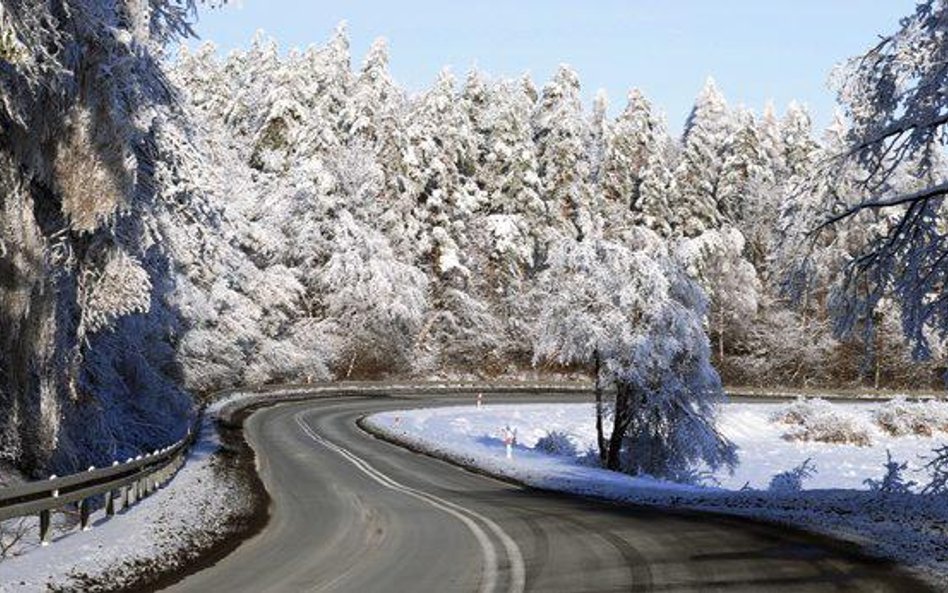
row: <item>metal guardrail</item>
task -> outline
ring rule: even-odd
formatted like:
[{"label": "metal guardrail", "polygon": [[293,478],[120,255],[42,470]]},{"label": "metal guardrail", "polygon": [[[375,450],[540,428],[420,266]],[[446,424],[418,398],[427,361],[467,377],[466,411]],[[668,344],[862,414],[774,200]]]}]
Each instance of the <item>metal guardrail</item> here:
[{"label": "metal guardrail", "polygon": [[231,394],[243,392],[245,396],[224,403],[216,413],[219,424],[229,428],[239,428],[246,412],[261,407],[282,403],[322,398],[353,396],[375,397],[384,396],[411,398],[415,396],[445,396],[487,394],[519,394],[528,395],[577,394],[592,395],[594,391],[591,385],[582,383],[518,382],[494,382],[472,383],[446,381],[390,384],[375,382],[353,382],[321,383],[277,386],[231,390]]},{"label": "metal guardrail", "polygon": [[122,463],[115,462],[113,466],[74,474],[0,488],[0,521],[15,518],[35,515],[39,517],[40,541],[42,545],[48,544],[51,537],[51,519],[53,511],[74,503],[78,506],[80,530],[89,529],[90,514],[96,502],[104,502],[106,515],[111,517],[120,509],[128,508],[154,491],[173,477],[183,464],[190,446],[196,438],[196,428],[191,426],[186,437],[170,446]]}]

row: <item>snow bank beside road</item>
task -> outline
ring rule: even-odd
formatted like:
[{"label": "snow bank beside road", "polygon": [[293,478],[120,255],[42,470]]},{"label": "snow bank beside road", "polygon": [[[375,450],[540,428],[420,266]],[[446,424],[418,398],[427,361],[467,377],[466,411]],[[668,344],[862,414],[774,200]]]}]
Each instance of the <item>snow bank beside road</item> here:
[{"label": "snow bank beside road", "polygon": [[[806,528],[857,543],[869,552],[909,565],[942,587],[948,586],[948,533],[942,528],[948,521],[948,505],[943,497],[899,494],[882,495],[864,490],[863,479],[881,476],[887,446],[895,457],[916,461],[916,454],[927,452],[940,441],[930,439],[887,437],[881,430],[873,433],[875,444],[870,447],[784,440],[785,427],[771,423],[768,417],[780,404],[729,404],[722,416],[722,430],[740,446],[741,464],[733,477],[721,475],[723,488],[700,487],[614,473],[584,464],[580,458],[550,456],[532,449],[537,440],[552,430],[569,433],[575,440],[580,452],[594,443],[591,404],[534,405],[492,405],[481,409],[470,406],[380,413],[367,418],[364,425],[381,436],[446,459],[531,486],[638,504],[689,508],[768,520]],[[797,493],[778,493],[761,490],[738,490],[748,481],[752,487],[765,487],[773,475],[791,468],[811,456],[820,472],[804,486],[821,488]],[[517,429],[518,443],[512,461],[505,458],[501,431],[507,426]],[[848,411],[857,415],[873,413],[867,404],[846,404]]]},{"label": "snow bank beside road", "polygon": [[230,538],[253,512],[254,498],[248,486],[238,479],[231,466],[232,458],[221,446],[213,415],[205,415],[200,437],[191,450],[187,462],[172,480],[153,494],[108,521],[101,510],[93,516],[93,529],[84,532],[74,531],[63,534],[47,547],[35,545],[24,554],[0,561],[0,592],[50,591],[106,591],[119,589],[185,565],[212,547]]}]

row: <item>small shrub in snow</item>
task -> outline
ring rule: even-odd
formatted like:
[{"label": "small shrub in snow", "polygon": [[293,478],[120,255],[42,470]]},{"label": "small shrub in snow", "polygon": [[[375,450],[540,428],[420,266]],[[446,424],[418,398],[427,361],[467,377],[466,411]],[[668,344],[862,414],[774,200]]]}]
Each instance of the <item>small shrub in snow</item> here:
[{"label": "small shrub in snow", "polygon": [[857,416],[843,411],[829,402],[819,399],[808,400],[799,399],[771,416],[771,421],[790,425],[794,427],[782,436],[787,440],[797,440],[863,446],[871,445],[870,427]]},{"label": "small shrub in snow", "polygon": [[674,482],[696,486],[707,487],[720,487],[721,483],[719,479],[714,476],[713,472],[688,466],[669,471],[666,477]]},{"label": "small shrub in snow", "polygon": [[810,417],[819,412],[828,410],[832,405],[825,400],[819,398],[809,399],[801,397],[771,415],[770,420],[774,423],[779,423],[791,425],[804,425]]},{"label": "small shrub in snow", "polygon": [[535,445],[535,450],[552,455],[574,457],[577,455],[577,450],[576,445],[570,435],[564,432],[555,430],[553,431],[548,431],[546,435],[540,438]]},{"label": "small shrub in snow", "polygon": [[580,465],[588,467],[600,468],[604,466],[598,448],[594,447],[590,447],[577,457],[577,461]]},{"label": "small shrub in snow", "polygon": [[771,480],[769,487],[769,491],[779,493],[798,492],[803,489],[803,482],[817,473],[816,467],[811,463],[812,459],[808,458],[798,466],[790,470],[775,475]]},{"label": "small shrub in snow", "polygon": [[903,472],[907,469],[909,463],[905,462],[900,463],[892,459],[891,451],[887,450],[887,461],[885,465],[886,472],[881,480],[867,479],[863,482],[873,491],[883,493],[892,493],[899,494],[910,493],[916,482],[912,481],[906,482],[903,476]]},{"label": "small shrub in snow", "polygon": [[944,494],[948,493],[948,445],[943,445],[933,450],[934,457],[926,458],[925,468],[930,472],[930,480],[921,491],[925,494]]},{"label": "small shrub in snow", "polygon": [[901,397],[892,400],[881,406],[874,414],[874,420],[880,427],[892,436],[902,436],[913,435],[930,437],[937,431],[948,431],[948,405],[940,402],[910,402]]}]

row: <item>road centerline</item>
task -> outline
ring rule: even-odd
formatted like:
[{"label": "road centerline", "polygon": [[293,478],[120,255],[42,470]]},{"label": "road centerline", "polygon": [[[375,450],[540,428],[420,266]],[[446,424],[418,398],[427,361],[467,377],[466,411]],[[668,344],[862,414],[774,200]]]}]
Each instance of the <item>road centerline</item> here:
[{"label": "road centerline", "polygon": [[369,478],[386,488],[415,498],[458,519],[470,530],[481,547],[484,558],[483,577],[480,592],[497,591],[499,574],[498,565],[498,553],[493,542],[477,521],[482,522],[501,542],[508,560],[510,571],[509,583],[507,589],[507,593],[522,593],[525,588],[525,568],[522,554],[517,544],[496,522],[472,510],[432,494],[406,486],[386,475],[350,451],[326,439],[314,431],[302,418],[306,411],[301,411],[294,415],[294,419],[301,429],[310,439],[343,457]]}]

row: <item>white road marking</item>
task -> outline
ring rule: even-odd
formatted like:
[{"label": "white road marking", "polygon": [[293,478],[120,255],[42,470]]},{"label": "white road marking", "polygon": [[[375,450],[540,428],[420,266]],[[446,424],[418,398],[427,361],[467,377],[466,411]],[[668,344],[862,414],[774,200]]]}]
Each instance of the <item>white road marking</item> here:
[{"label": "white road marking", "polygon": [[525,569],[522,555],[515,541],[494,521],[476,512],[432,494],[406,486],[389,477],[346,449],[327,440],[314,432],[301,418],[307,412],[298,412],[294,418],[305,434],[316,442],[341,455],[367,476],[386,488],[411,496],[453,516],[462,522],[475,535],[484,555],[484,577],[482,581],[480,591],[485,593],[497,590],[498,573],[497,552],[492,541],[474,519],[481,521],[502,543],[508,558],[510,567],[510,578],[508,593],[522,593],[525,588]]}]

